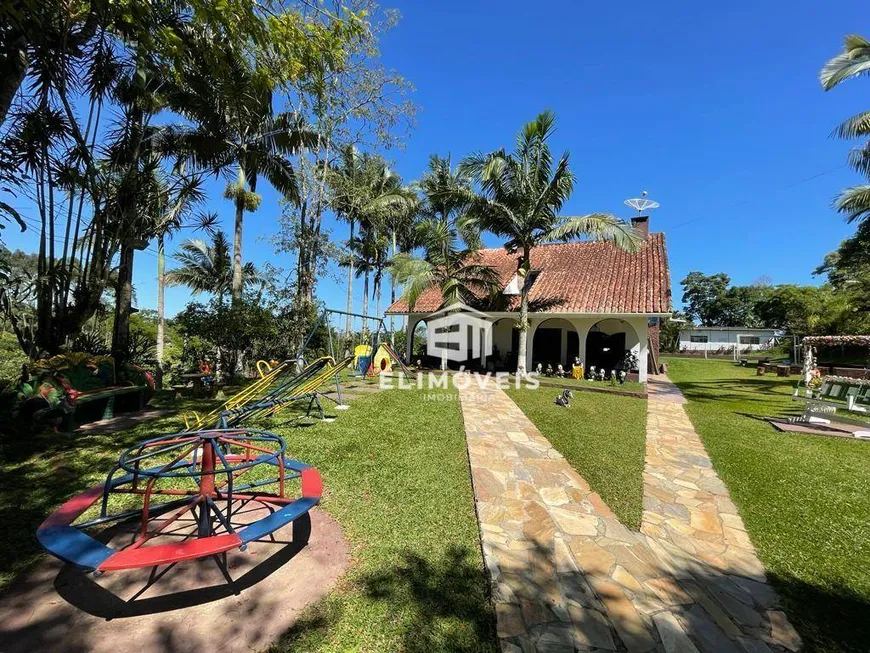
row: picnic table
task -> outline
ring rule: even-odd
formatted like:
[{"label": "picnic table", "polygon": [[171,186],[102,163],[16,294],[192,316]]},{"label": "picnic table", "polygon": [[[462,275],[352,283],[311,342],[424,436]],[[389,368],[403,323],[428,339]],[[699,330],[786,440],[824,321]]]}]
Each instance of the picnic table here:
[{"label": "picnic table", "polygon": [[190,380],[193,384],[193,396],[204,394],[205,390],[205,387],[202,380],[207,376],[212,376],[201,373],[190,373],[181,375],[181,378]]}]

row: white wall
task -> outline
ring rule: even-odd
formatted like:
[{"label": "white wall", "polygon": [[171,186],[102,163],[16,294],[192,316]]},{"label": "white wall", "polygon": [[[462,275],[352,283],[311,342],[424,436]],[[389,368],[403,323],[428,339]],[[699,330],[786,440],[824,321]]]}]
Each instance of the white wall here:
[{"label": "white wall", "polygon": [[[543,324],[545,328],[562,328],[562,349],[563,357],[567,357],[567,331],[573,329],[578,333],[580,358],[586,365],[586,339],[591,328],[597,323],[599,329],[609,334],[624,331],[626,335],[626,346],[637,356],[639,363],[639,380],[644,383],[647,381],[648,333],[648,316],[642,315],[620,318],[588,317],[572,317],[544,318],[531,314],[530,319],[530,327],[527,333],[527,346],[526,369],[533,372],[534,353],[533,348],[535,330]],[[493,342],[498,348],[503,358],[511,351],[512,331],[516,319],[511,317],[498,320],[493,328]],[[423,314],[414,314],[409,317],[405,332],[410,336],[414,328],[427,315]],[[568,365],[571,361],[563,360],[563,365]]]},{"label": "white wall", "polygon": [[[770,341],[774,339],[777,333],[775,329],[765,330],[746,330],[706,329],[700,328],[681,332],[679,339],[679,349],[683,349],[703,351],[715,351],[721,349],[733,350],[735,346],[741,351],[747,351],[763,349],[767,348]],[[739,343],[740,335],[759,337],[759,345],[754,345]],[[707,336],[708,342],[691,342],[691,336]]]},{"label": "white wall", "polygon": [[[597,324],[599,329],[608,334],[626,332],[626,348],[630,349],[638,358],[639,364],[639,380],[644,383],[647,381],[648,331],[648,317],[644,315],[620,318],[582,317],[550,318],[542,318],[531,315],[528,336],[527,359],[526,364],[527,370],[532,371],[534,358],[533,344],[535,330],[542,325],[546,328],[555,328],[561,324],[564,330],[572,327],[577,331],[579,339],[580,358],[586,366],[586,339],[591,328]],[[567,335],[563,332],[563,355],[565,355],[565,346],[567,342]],[[567,364],[568,360],[562,363]]]},{"label": "white wall", "polygon": [[516,320],[513,318],[505,318],[497,321],[493,327],[493,346],[497,347],[503,359],[507,357],[508,353],[512,351],[512,334]]}]

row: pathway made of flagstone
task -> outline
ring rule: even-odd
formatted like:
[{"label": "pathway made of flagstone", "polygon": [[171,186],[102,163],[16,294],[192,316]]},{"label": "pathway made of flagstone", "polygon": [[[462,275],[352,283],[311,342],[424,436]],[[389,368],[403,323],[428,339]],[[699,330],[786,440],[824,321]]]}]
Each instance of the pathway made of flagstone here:
[{"label": "pathway made of flagstone", "polygon": [[502,650],[509,653],[524,651],[612,651],[684,653],[796,651],[801,641],[778,606],[778,596],[768,584],[740,518],[682,407],[682,395],[665,377],[650,382],[646,468],[644,474],[644,513],[641,534],[627,529],[505,393],[490,382],[481,388],[474,382],[460,393],[484,557],[490,577]]}]

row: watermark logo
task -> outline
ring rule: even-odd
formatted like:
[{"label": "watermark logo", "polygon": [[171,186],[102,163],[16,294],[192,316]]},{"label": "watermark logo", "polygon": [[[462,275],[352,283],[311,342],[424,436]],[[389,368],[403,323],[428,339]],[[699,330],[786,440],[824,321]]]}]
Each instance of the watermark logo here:
[{"label": "watermark logo", "polygon": [[[402,374],[396,375],[381,375],[379,381],[381,389],[418,390],[427,390],[424,399],[428,401],[459,401],[459,393],[463,393],[471,400],[479,402],[488,400],[490,395],[486,391],[493,389],[506,390],[512,387],[516,389],[523,388],[537,390],[540,386],[538,375],[533,373],[522,376],[512,376],[506,372],[488,373],[466,372],[463,367],[458,373],[440,372],[419,372],[413,377],[409,378]],[[460,392],[448,392],[452,388]]]},{"label": "watermark logo", "polygon": [[467,306],[459,301],[445,308],[435,312],[426,317],[427,331],[427,355],[441,359],[443,363],[450,361],[460,363],[470,359],[480,359],[481,364],[485,366],[486,358],[493,352],[493,324],[486,314]]}]

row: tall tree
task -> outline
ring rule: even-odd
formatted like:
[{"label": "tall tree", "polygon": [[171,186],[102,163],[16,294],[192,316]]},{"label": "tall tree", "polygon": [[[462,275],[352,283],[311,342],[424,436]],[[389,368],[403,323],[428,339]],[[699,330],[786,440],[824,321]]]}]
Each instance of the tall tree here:
[{"label": "tall tree", "polygon": [[[219,306],[223,306],[226,295],[231,293],[233,276],[229,245],[226,235],[223,231],[218,230],[213,233],[211,243],[198,239],[189,239],[182,242],[178,251],[171,257],[181,265],[165,273],[165,281],[168,286],[186,286],[195,295],[203,292],[213,294],[216,298]],[[261,285],[265,281],[251,262],[243,265],[243,285]]]},{"label": "tall tree", "polygon": [[[182,174],[177,176],[176,184],[168,187],[169,192],[165,208],[157,217],[155,227],[157,246],[157,287],[156,340],[155,352],[157,364],[155,379],[158,387],[162,388],[166,322],[165,317],[165,241],[169,236],[183,227],[186,220],[190,215],[195,204],[205,198],[200,188],[201,177],[187,177]],[[204,214],[200,216],[199,228],[210,229],[218,217],[214,214]]]},{"label": "tall tree", "polygon": [[[221,38],[229,38],[251,53],[253,44],[264,43],[272,21],[283,15],[268,2],[256,5],[246,0],[227,0],[218,6],[209,3],[180,1],[143,3],[136,0],[65,2],[24,0],[0,5],[0,160],[0,185],[7,193],[24,187],[33,200],[39,222],[40,258],[38,271],[37,326],[30,334],[18,333],[22,346],[29,354],[56,353],[74,337],[98,309],[116,260],[120,254],[122,277],[128,279],[132,263],[131,243],[143,241],[133,230],[139,221],[131,219],[132,200],[147,183],[140,184],[149,109],[129,103],[122,95],[135,88],[143,72],[145,82],[155,77],[175,78],[185,58],[184,39],[189,30],[206,31]],[[122,278],[120,310],[127,306],[132,287]],[[0,203],[0,214],[16,216],[5,203]]]},{"label": "tall tree", "polygon": [[432,155],[429,160],[429,167],[417,184],[423,197],[413,235],[409,240],[407,250],[417,246],[422,247],[422,257],[416,257],[409,251],[395,255],[393,263],[395,278],[404,288],[404,294],[412,311],[422,291],[433,285],[441,289],[443,306],[459,301],[467,302],[477,295],[489,295],[495,288],[497,276],[491,268],[479,264],[473,254],[480,245],[480,231],[465,213],[469,204],[466,196],[472,192],[470,176],[465,172],[451,167],[451,158]]},{"label": "tall tree", "polygon": [[[352,279],[356,276],[363,276],[365,280],[364,299],[364,313],[368,306],[369,274],[377,274],[375,290],[380,288],[381,279],[389,258],[386,254],[384,240],[394,227],[416,211],[417,198],[411,189],[403,185],[400,176],[389,168],[382,157],[357,152],[354,148],[346,148],[342,155],[341,164],[333,167],[328,179],[331,205],[336,214],[350,225],[351,238],[348,242],[348,253],[342,260],[349,269],[347,292],[348,312],[352,312],[353,292]],[[354,227],[359,227],[359,237],[353,237]],[[350,332],[350,320],[348,315],[346,331]],[[356,270],[358,265],[363,265],[362,271]]]},{"label": "tall tree", "polygon": [[719,313],[718,303],[730,284],[730,279],[724,272],[711,275],[706,275],[699,271],[691,271],[681,282],[683,289],[682,301],[685,307],[685,313],[690,319],[698,321],[702,325],[712,326],[716,324]]},{"label": "tall tree", "polygon": [[298,182],[292,165],[287,157],[317,142],[317,135],[306,128],[298,116],[286,112],[275,115],[273,111],[274,82],[267,73],[231,42],[214,44],[209,37],[191,39],[191,65],[184,69],[178,81],[166,90],[171,109],[188,120],[193,125],[179,124],[164,130],[162,141],[169,150],[179,153],[197,169],[230,177],[223,196],[233,201],[235,212],[233,236],[232,299],[235,304],[241,299],[243,284],[242,242],[244,212],[258,209],[261,198],[256,192],[258,180],[262,176],[284,197],[295,203],[300,199]]},{"label": "tall tree", "polygon": [[555,130],[555,114],[545,110],[519,132],[514,153],[507,153],[504,149],[485,154],[473,154],[461,161],[460,170],[471,177],[479,186],[479,193],[467,192],[462,193],[469,203],[468,214],[476,226],[506,239],[505,246],[509,251],[518,250],[519,254],[518,274],[522,280],[519,323],[518,376],[526,373],[526,362],[531,254],[534,247],[548,242],[568,241],[582,237],[612,241],[616,246],[632,252],[640,247],[640,239],[630,225],[611,215],[599,213],[570,217],[558,215],[574,190],[575,178],[569,167],[569,155],[566,151],[556,162],[553,157],[549,142]]},{"label": "tall tree", "polygon": [[815,270],[813,274],[825,274],[833,288],[839,293],[846,295],[851,303],[857,311],[870,312],[870,221],[864,221],[858,227],[854,236],[843,240],[837,250],[828,254],[821,265]]},{"label": "tall tree", "polygon": [[[845,37],[843,51],[825,64],[819,76],[824,91],[831,90],[845,80],[865,76],[870,72],[870,42],[858,35],[849,35]],[[849,163],[857,172],[870,179],[870,141],[870,110],[866,110],[847,119],[834,131],[840,138],[848,140],[863,139],[862,145],[853,150],[849,156]],[[845,189],[835,201],[835,207],[849,222],[858,221],[866,221],[870,214],[870,182]]]},{"label": "tall tree", "polygon": [[[300,305],[312,304],[317,275],[333,256],[347,264],[348,249],[341,251],[330,246],[330,234],[323,224],[324,212],[330,208],[336,213],[334,189],[331,184],[336,168],[349,173],[358,162],[348,159],[360,157],[359,150],[386,149],[400,145],[413,122],[414,108],[408,99],[412,86],[397,73],[385,70],[380,62],[379,38],[397,23],[397,12],[382,10],[374,0],[350,0],[346,3],[324,3],[315,14],[320,21],[334,22],[343,6],[358,18],[352,27],[342,31],[342,51],[340,57],[320,57],[321,65],[310,75],[296,78],[284,85],[289,107],[304,118],[320,136],[319,141],[298,158],[296,167],[300,180],[301,201],[297,206],[287,205],[282,220],[280,233],[274,238],[276,250],[296,255],[295,302]],[[341,218],[358,228],[359,220],[342,209]],[[354,269],[348,269],[349,288],[356,275]],[[347,243],[353,242],[353,232]]]}]

